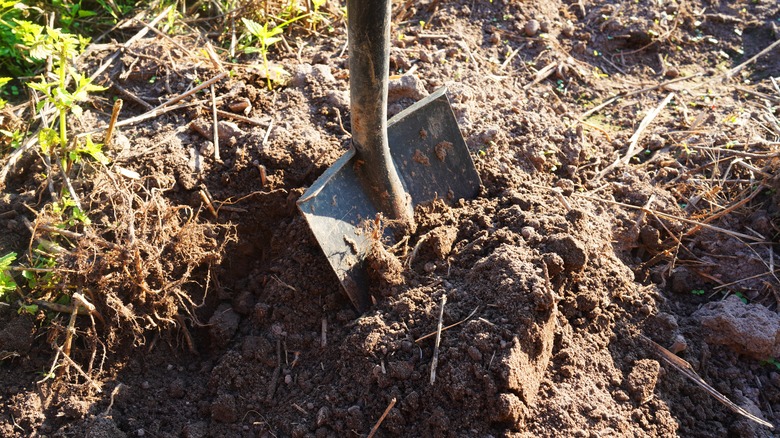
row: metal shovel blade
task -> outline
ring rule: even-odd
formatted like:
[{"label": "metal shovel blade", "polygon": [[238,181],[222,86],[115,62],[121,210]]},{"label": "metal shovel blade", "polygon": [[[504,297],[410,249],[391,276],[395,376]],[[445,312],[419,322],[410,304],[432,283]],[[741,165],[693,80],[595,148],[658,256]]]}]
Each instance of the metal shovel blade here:
[{"label": "metal shovel blade", "polygon": [[[456,121],[444,88],[442,88],[388,120],[388,138],[391,156],[403,183],[415,206],[438,199],[451,200],[475,198],[480,190],[481,182]],[[355,172],[356,161],[354,149],[350,149],[319,177],[297,202],[299,208],[350,299],[358,310],[363,311],[371,306],[365,258],[370,242],[366,232],[365,221],[374,219],[380,210]]]}]

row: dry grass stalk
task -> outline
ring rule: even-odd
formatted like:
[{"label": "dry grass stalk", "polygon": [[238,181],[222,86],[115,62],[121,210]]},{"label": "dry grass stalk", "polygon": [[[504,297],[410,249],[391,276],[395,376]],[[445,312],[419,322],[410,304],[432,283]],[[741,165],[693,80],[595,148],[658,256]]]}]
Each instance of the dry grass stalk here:
[{"label": "dry grass stalk", "polygon": [[602,178],[621,165],[627,165],[634,156],[641,152],[637,147],[639,140],[647,128],[666,106],[676,94],[671,91],[661,102],[658,106],[646,114],[639,126],[630,139],[628,148],[624,157],[616,159],[612,164],[608,166],[595,176],[593,180],[595,182]]},{"label": "dry grass stalk", "polygon": [[585,112],[577,118],[577,123],[588,118],[588,117],[615,102],[623,98],[629,97],[645,93],[647,92],[665,88],[670,85],[678,82],[685,81],[703,76],[705,73],[697,73],[692,75],[680,77],[663,82],[656,85],[647,87],[629,92],[624,93],[620,93],[608,99],[601,104]]},{"label": "dry grass stalk", "polygon": [[[467,317],[459,321],[448,326],[441,328],[441,333],[455,327],[464,323],[473,317],[479,308],[480,307],[476,307]],[[415,340],[415,343],[419,343],[426,339],[436,335],[438,332],[438,330],[427,334]]]},{"label": "dry grass stalk", "polygon": [[575,193],[571,196],[574,196],[589,200],[623,207],[636,210],[645,211],[658,217],[662,217],[668,219],[675,220],[732,236],[738,238],[756,242],[760,242],[764,240],[753,236],[729,230],[719,227],[707,224],[700,221],[693,220],[674,215],[648,209],[642,206],[636,206],[615,201],[603,199],[582,194]]},{"label": "dry grass stalk", "polygon": [[215,91],[213,83],[210,87],[211,103],[212,108],[213,138],[212,138],[214,149],[214,160],[217,162],[221,162],[219,144],[219,124]]},{"label": "dry grass stalk", "polygon": [[123,103],[122,99],[117,99],[114,103],[110,120],[106,133],[104,142],[106,147],[111,147],[115,127],[119,113],[121,110]]},{"label": "dry grass stalk", "polygon": [[438,362],[439,349],[441,337],[442,329],[443,318],[444,308],[446,304],[447,298],[446,293],[442,295],[436,335],[436,339],[434,347],[434,351],[431,365],[430,376],[430,384],[434,385],[436,377],[436,370]]},{"label": "dry grass stalk", "polygon": [[208,80],[193,88],[188,91],[168,100],[157,107],[153,110],[158,110],[172,105],[190,96],[195,94],[200,91],[211,86],[216,83],[228,76],[228,72],[221,72],[214,77]]},{"label": "dry grass stalk", "polygon": [[679,371],[687,378],[702,388],[711,396],[734,412],[771,429],[774,429],[774,425],[762,419],[757,417],[731,401],[712,387],[699,376],[688,362],[674,354],[670,351],[644,336],[640,335],[644,340],[648,342],[660,357],[666,362]]},{"label": "dry grass stalk", "polygon": [[728,78],[732,77],[747,66],[753,63],[759,58],[764,55],[770,52],[780,45],[780,39],[771,44],[767,47],[758,53],[742,63],[728,71],[725,76]]},{"label": "dry grass stalk", "polygon": [[97,393],[102,393],[102,389],[100,385],[92,379],[89,375],[85,373],[81,367],[66,354],[64,354],[63,349],[57,345],[53,345],[58,354],[61,354],[70,367],[71,366],[95,389]]},{"label": "dry grass stalk", "polygon": [[395,405],[397,400],[394,396],[387,407],[367,436],[367,438],[373,438],[376,433],[384,420]]}]

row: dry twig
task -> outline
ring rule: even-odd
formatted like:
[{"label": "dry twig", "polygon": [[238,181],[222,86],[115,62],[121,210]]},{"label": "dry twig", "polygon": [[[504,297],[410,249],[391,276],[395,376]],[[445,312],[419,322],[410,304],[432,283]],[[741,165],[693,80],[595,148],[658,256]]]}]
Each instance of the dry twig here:
[{"label": "dry twig", "polygon": [[376,423],[368,434],[367,438],[373,438],[376,433],[384,420],[389,413],[395,405],[398,400],[394,397]]},{"label": "dry twig", "polygon": [[640,152],[637,147],[639,140],[644,132],[650,124],[660,113],[676,94],[670,92],[657,107],[650,111],[644,118],[635,132],[630,139],[630,142],[625,156],[617,159],[610,165],[597,174],[592,181],[597,181],[608,174],[619,166],[628,164],[632,158]]},{"label": "dry twig", "polygon": [[[443,332],[462,324],[472,318],[480,307],[476,307],[467,317],[455,323],[448,326],[442,328],[441,331]],[[427,334],[415,340],[415,343],[418,343],[437,334],[438,330]]]},{"label": "dry twig", "polygon": [[699,376],[688,362],[674,354],[670,351],[644,336],[640,335],[642,339],[648,342],[662,359],[683,374],[683,375],[706,391],[710,395],[734,412],[771,429],[774,429],[774,425],[752,414],[743,408],[737,405],[712,387]]},{"label": "dry twig", "polygon": [[446,294],[442,294],[439,316],[436,335],[436,338],[431,366],[430,375],[430,384],[434,385],[436,377],[436,370],[438,362],[439,349],[441,337],[442,327],[444,308],[446,304],[447,298]]}]

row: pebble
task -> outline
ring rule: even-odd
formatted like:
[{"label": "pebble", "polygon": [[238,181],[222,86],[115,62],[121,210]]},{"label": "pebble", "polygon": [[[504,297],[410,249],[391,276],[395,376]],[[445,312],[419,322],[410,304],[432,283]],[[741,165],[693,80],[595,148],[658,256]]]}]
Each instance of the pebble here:
[{"label": "pebble", "polygon": [[571,21],[567,21],[563,26],[561,30],[563,35],[567,37],[572,37],[574,34],[575,28],[572,22]]},{"label": "pebble", "polygon": [[495,32],[491,34],[489,38],[489,42],[494,45],[496,45],[500,43],[501,39],[501,37],[499,33],[497,32]]},{"label": "pebble", "polygon": [[539,32],[540,28],[540,23],[536,20],[531,19],[527,22],[524,29],[526,35],[530,37],[534,36]]},{"label": "pebble", "polygon": [[677,354],[687,349],[687,342],[685,339],[682,335],[678,334],[675,339],[675,340],[673,344],[669,349],[672,353]]},{"label": "pebble", "polygon": [[319,410],[316,417],[316,423],[318,427],[321,427],[327,424],[329,420],[330,416],[330,411],[327,407],[323,407],[319,409]]}]

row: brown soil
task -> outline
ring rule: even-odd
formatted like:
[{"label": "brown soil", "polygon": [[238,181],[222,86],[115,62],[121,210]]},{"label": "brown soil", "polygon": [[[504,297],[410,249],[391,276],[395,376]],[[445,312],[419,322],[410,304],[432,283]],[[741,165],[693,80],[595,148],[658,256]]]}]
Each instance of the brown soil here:
[{"label": "brown soil", "polygon": [[[214,160],[209,93],[196,95],[204,103],[121,128],[107,169],[96,169],[81,191],[97,231],[84,237],[68,266],[77,273],[63,281],[91,291],[104,322],[79,316],[72,357],[89,370],[91,383],[74,371],[38,384],[55,359],[50,340],[60,338],[70,315],[41,311],[34,317],[0,304],[0,436],[296,436],[366,436],[390,403],[396,400],[376,436],[772,436],[772,431],[732,412],[661,359],[640,334],[676,351],[707,382],[746,411],[780,425],[780,369],[765,361],[780,356],[780,328],[777,313],[779,283],[773,272],[778,231],[777,162],[780,93],[769,78],[780,76],[779,48],[727,79],[726,72],[777,40],[780,9],[774,0],[746,2],[518,2],[412,1],[396,5],[392,57],[390,114],[444,85],[485,187],[477,199],[418,206],[417,229],[404,248],[374,247],[378,303],[362,316],[353,310],[294,202],[349,145],[348,69],[343,25],[315,34],[295,27],[269,56],[291,74],[287,84],[268,91],[259,68],[234,67],[235,74],[215,84],[219,108],[261,121],[256,125],[229,119],[219,127],[221,163]],[[102,76],[154,106],[219,73],[199,52],[205,42],[192,35],[170,39],[153,36],[136,41]],[[22,219],[46,192],[37,157],[29,155],[9,174],[0,206],[0,254],[25,251],[31,236]],[[636,157],[606,173],[602,171],[624,155],[644,116],[672,91],[676,96],[641,136]],[[418,340],[436,330],[442,295],[447,297],[442,324],[463,323],[441,333],[435,383],[429,381],[435,337]],[[84,117],[82,130],[103,126],[110,112],[109,100],[97,100]],[[124,97],[123,120],[147,111],[113,87],[102,98]],[[98,45],[82,61],[92,70],[118,48]],[[623,97],[577,124],[577,117],[619,92]],[[201,191],[223,207],[211,215]],[[138,173],[138,180],[119,175],[117,166]],[[132,233],[141,245],[121,247]],[[719,227],[695,226],[680,217]]]}]

